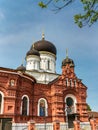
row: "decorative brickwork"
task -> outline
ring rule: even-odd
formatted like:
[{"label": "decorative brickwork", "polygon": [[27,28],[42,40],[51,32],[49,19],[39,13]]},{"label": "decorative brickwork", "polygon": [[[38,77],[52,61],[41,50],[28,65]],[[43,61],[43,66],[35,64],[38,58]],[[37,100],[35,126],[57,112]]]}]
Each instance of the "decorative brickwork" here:
[{"label": "decorative brickwork", "polygon": [[[76,118],[83,122],[87,122],[88,121],[87,108],[86,100],[87,94],[86,96],[87,87],[83,84],[81,79],[77,78],[77,77],[74,70],[74,62],[70,59],[68,59],[68,57],[63,61],[62,66],[62,74],[58,76],[58,78],[47,84],[37,83],[34,77],[27,74],[23,72],[21,72],[17,70],[8,69],[4,68],[0,68],[0,95],[2,107],[0,107],[2,115],[0,115],[1,118],[12,118],[12,121],[13,119],[15,123],[26,123],[30,120],[34,120],[37,123],[53,123],[53,122],[58,120],[63,123],[68,122],[68,126],[69,128],[73,128],[73,122]],[[54,126],[54,129],[59,129],[60,126],[57,122]]]},{"label": "decorative brickwork", "polygon": [[[77,114],[81,121],[88,121],[87,111],[86,98],[86,92],[87,88],[82,82],[80,79],[78,79],[74,72],[74,67],[70,67],[69,63],[65,65],[65,67],[63,63],[62,70],[62,74],[55,80],[48,84],[46,84],[36,83],[36,80],[32,77],[24,73],[20,73],[20,72],[14,70],[6,69],[2,68],[0,74],[0,79],[1,83],[0,92],[2,92],[4,96],[3,103],[4,106],[3,113],[2,117],[5,117],[5,114],[8,117],[12,117],[16,123],[29,121],[31,119],[35,120],[37,123],[52,122],[55,120],[60,120],[60,122],[65,122],[69,119],[71,119],[66,115],[70,114],[74,115],[73,121],[74,119]],[[42,109],[46,112],[44,116],[40,116],[40,111],[41,113],[40,106],[40,102],[39,102],[42,98],[44,102],[45,100],[45,107]],[[26,111],[25,115],[22,115],[23,107],[23,101],[23,97],[27,97],[27,103],[25,104],[24,105],[27,105],[23,108],[27,107],[25,111]],[[72,103],[71,105],[69,104]]]}]

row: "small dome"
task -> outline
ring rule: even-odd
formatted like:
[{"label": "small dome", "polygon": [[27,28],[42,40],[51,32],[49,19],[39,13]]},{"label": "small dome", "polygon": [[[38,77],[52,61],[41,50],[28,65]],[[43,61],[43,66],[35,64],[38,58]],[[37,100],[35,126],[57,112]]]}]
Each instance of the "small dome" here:
[{"label": "small dome", "polygon": [[54,47],[53,43],[50,42],[45,40],[43,37],[42,40],[40,40],[34,43],[31,47],[32,50],[34,44],[34,48],[39,51],[44,51],[52,53],[56,55],[57,51],[55,45]]},{"label": "small dome", "polygon": [[62,61],[62,66],[66,66],[66,64],[70,64],[70,67],[74,67],[75,65],[74,66],[74,61],[71,59],[67,57],[65,57],[67,58]]},{"label": "small dome", "polygon": [[28,56],[29,55],[33,55],[40,56],[40,53],[36,50],[33,48],[31,48],[27,53],[26,55]]},{"label": "small dome", "polygon": [[23,65],[23,64],[16,69],[18,71],[26,71],[26,69]]}]

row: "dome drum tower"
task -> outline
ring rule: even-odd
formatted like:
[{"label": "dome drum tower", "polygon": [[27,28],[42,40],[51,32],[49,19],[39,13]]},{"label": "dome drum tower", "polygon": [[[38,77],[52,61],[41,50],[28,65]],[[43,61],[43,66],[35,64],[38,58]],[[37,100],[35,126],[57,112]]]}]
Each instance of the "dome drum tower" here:
[{"label": "dome drum tower", "polygon": [[[44,84],[45,82],[46,84],[46,80],[47,78],[47,83],[51,81],[56,78],[57,78],[58,74],[56,74],[56,55],[57,51],[55,46],[49,41],[45,40],[44,35],[43,33],[42,38],[42,39],[33,43],[29,51],[27,52],[26,57],[26,72],[34,76],[36,75],[35,79],[36,78],[39,80],[37,81],[42,83],[42,79]],[[35,72],[36,70],[36,74],[34,74]]]}]

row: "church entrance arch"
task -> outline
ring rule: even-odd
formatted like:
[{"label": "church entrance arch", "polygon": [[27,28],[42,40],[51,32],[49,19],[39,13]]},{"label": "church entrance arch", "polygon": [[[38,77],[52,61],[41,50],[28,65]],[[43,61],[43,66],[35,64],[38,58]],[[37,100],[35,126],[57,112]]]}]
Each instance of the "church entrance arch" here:
[{"label": "church entrance arch", "polygon": [[73,128],[74,126],[73,121],[75,120],[76,110],[76,97],[74,95],[70,94],[68,94],[65,98],[65,111],[68,124],[68,128]]}]

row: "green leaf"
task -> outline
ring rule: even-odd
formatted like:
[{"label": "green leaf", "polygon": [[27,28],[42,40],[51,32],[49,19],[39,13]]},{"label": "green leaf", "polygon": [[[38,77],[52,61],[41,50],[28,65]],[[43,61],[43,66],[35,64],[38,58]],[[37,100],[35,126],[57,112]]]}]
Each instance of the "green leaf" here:
[{"label": "green leaf", "polygon": [[38,4],[41,8],[46,8],[47,6],[48,5],[44,4],[41,0]]}]

